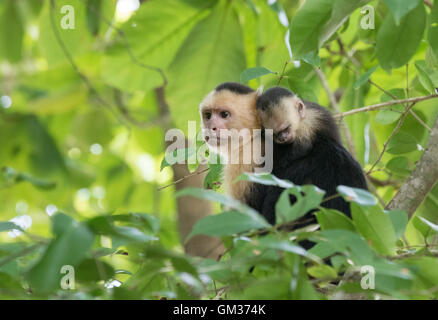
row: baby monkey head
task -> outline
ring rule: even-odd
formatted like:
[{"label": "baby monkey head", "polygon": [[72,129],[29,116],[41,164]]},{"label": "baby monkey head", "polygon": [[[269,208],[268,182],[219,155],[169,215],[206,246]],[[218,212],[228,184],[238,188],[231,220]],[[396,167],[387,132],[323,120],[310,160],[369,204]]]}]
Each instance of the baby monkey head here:
[{"label": "baby monkey head", "polygon": [[274,142],[281,144],[286,144],[291,143],[296,139],[302,125],[302,121],[305,117],[306,107],[303,101],[296,96],[289,90],[279,87],[274,87],[269,89],[258,98],[257,105],[257,109],[263,128],[273,130],[273,136]]}]

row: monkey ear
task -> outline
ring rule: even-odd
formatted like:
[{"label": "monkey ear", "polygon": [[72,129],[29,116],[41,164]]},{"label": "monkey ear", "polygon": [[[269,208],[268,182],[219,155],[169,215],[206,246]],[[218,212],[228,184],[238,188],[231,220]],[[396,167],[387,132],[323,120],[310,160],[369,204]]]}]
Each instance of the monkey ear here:
[{"label": "monkey ear", "polygon": [[298,100],[297,103],[297,109],[299,114],[302,119],[305,117],[306,109],[304,102],[302,100]]}]

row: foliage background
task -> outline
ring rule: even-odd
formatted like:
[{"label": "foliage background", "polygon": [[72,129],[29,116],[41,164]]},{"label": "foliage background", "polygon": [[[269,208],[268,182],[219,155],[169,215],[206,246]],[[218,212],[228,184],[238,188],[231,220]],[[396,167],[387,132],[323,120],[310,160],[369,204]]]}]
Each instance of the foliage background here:
[{"label": "foliage background", "polygon": [[[288,236],[276,233],[253,243],[246,238],[226,232],[225,218],[217,220],[220,230],[207,231],[198,226],[201,233],[223,237],[228,253],[220,262],[185,255],[178,233],[175,186],[157,190],[173,181],[172,167],[160,168],[165,152],[164,130],[173,126],[187,132],[187,120],[198,120],[198,105],[204,95],[221,82],[247,80],[252,87],[282,85],[339,113],[393,99],[432,95],[438,86],[438,4],[425,1],[366,1],[320,0],[267,2],[262,0],[145,0],[133,14],[127,14],[114,0],[0,0],[0,77],[1,81],[0,134],[0,221],[0,298],[215,298],[306,298],[344,297],[346,291],[362,292],[357,281],[340,289],[329,287],[327,279],[341,279],[348,265],[362,265],[361,256],[377,258],[386,277],[376,291],[365,292],[367,297],[420,298],[436,297],[438,264],[434,251],[438,204],[438,186],[429,193],[415,214],[427,220],[413,219],[398,226],[384,214],[381,207],[362,201],[363,194],[354,198],[359,203],[355,220],[344,222],[344,233],[320,234],[328,239],[347,239],[358,244],[352,248],[337,247],[338,257],[331,267],[322,265],[314,255],[325,258],[321,252],[305,253],[285,240]],[[399,123],[406,106],[400,104],[380,111],[358,113],[345,118],[357,158],[366,171],[372,169],[373,193],[387,204],[421,157],[438,112],[438,101],[431,99],[415,105],[410,113]],[[60,267],[66,264],[76,266],[76,290],[59,289]],[[375,8],[375,30],[365,30],[360,27],[361,7],[367,4]],[[63,30],[59,23],[64,16],[60,10],[65,4],[75,8],[75,30]],[[248,235],[261,224],[237,214],[247,229],[233,230]],[[332,102],[318,76],[320,66],[337,102]],[[373,239],[394,227],[394,239]],[[378,162],[379,154],[394,129],[398,130]],[[286,35],[289,29],[294,62],[290,57]],[[8,221],[14,222],[27,231],[19,234]],[[216,193],[206,198],[221,201]],[[410,246],[400,240],[402,234]],[[255,264],[255,273],[247,272]]]}]

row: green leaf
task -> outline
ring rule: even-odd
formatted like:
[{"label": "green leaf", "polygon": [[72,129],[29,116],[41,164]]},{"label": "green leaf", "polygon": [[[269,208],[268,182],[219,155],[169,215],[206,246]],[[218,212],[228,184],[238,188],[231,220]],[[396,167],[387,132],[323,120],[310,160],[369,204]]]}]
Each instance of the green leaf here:
[{"label": "green leaf", "polygon": [[100,23],[99,18],[100,18],[101,10],[102,0],[86,0],[87,2],[86,7],[87,5],[86,14],[88,31],[94,36],[96,36],[99,32]]},{"label": "green leaf", "polygon": [[258,221],[253,219],[249,216],[235,211],[229,211],[218,214],[207,216],[197,221],[193,227],[191,232],[185,241],[187,241],[194,236],[200,234],[212,236],[222,236],[231,235],[239,233],[256,229],[261,229],[266,226]]},{"label": "green leaf", "polygon": [[171,166],[176,163],[184,163],[190,158],[194,155],[196,155],[196,149],[194,148],[181,148],[183,149],[178,149],[166,154],[161,163],[160,170],[160,171],[164,169],[165,167],[170,166]]},{"label": "green leaf", "polygon": [[317,51],[320,47],[330,39],[339,28],[348,18],[353,11],[358,8],[369,2],[368,0],[353,1],[345,0],[309,0],[304,3],[292,20],[290,32],[291,31],[290,43],[295,60],[296,59],[304,58],[306,54]]},{"label": "green leaf", "polygon": [[[50,2],[46,2],[42,11],[39,17],[39,34],[38,41],[39,49],[45,58],[50,67],[69,61],[63,49],[64,45],[70,56],[75,57],[85,53],[90,50],[94,39],[87,29],[87,9],[85,1],[77,0],[57,0],[53,9]],[[62,22],[67,16],[67,12],[74,21],[74,25],[73,29],[69,28],[63,28]],[[71,10],[65,11],[60,10],[65,6],[70,6],[74,11]],[[58,41],[56,34],[62,39],[63,47]],[[53,26],[51,17],[53,13]],[[70,23],[73,23],[70,18]],[[53,29],[56,28],[56,33]]]},{"label": "green leaf", "polygon": [[[285,223],[291,221],[293,221],[303,216],[313,209],[318,208],[322,201],[325,194],[325,192],[315,186],[311,185],[306,185],[306,186],[290,188],[282,192],[275,206],[276,218],[277,224]],[[290,200],[290,195],[295,196],[296,201],[292,206]],[[304,192],[304,195],[301,193]]]},{"label": "green leaf", "polygon": [[2,168],[2,170],[5,179],[15,183],[25,182],[28,182],[34,186],[35,187],[42,190],[48,190],[52,189],[56,187],[56,183],[37,178],[26,173],[17,172],[17,171],[12,168],[8,167]]},{"label": "green leaf", "polygon": [[[52,240],[41,258],[30,270],[27,275],[30,284],[33,289],[43,292],[47,292],[60,287],[59,281],[62,276],[61,271],[62,266],[67,265],[77,266],[83,259],[93,244],[94,236],[88,227],[71,219],[68,223],[68,225],[65,229],[59,230],[60,234]],[[56,221],[59,217],[52,218]]]},{"label": "green leaf", "polygon": [[336,252],[346,254],[356,265],[368,265],[373,263],[375,255],[371,248],[367,244],[365,240],[358,234],[348,230],[323,230],[321,233],[322,239],[317,239],[318,244],[308,251],[322,258],[324,258]]},{"label": "green leaf", "polygon": [[357,89],[364,85],[369,79],[373,73],[377,70],[378,66],[376,66],[370,69],[359,77],[356,81],[353,86],[354,89]]},{"label": "green leaf", "polygon": [[24,31],[24,23],[20,16],[20,7],[16,1],[12,0],[7,0],[0,4],[0,57],[4,57],[11,62],[17,62],[21,59],[21,55]]},{"label": "green leaf", "polygon": [[2,232],[14,230],[18,230],[23,231],[23,229],[19,226],[12,222],[0,222],[0,232]]},{"label": "green leaf", "polygon": [[[401,116],[406,107],[400,104],[395,104],[397,105],[390,106],[383,109],[378,112],[375,119],[379,123],[385,125],[390,124],[398,120]],[[399,88],[390,89],[387,93],[382,94],[381,99],[380,97],[381,102],[386,102],[390,101],[394,99],[406,99],[406,90]]]},{"label": "green leaf", "polygon": [[105,281],[110,279],[114,276],[115,272],[114,268],[109,264],[105,262],[98,259],[93,259],[89,258],[91,259],[86,259],[81,262],[78,266],[75,271],[75,276],[78,281],[86,282],[90,282]]},{"label": "green leaf", "polygon": [[377,204],[377,200],[376,199],[372,194],[365,190],[341,185],[337,187],[337,190],[342,196],[345,200],[350,202],[354,202],[360,205],[367,206],[373,206]]},{"label": "green leaf", "polygon": [[207,189],[209,188],[215,190],[219,188],[221,183],[222,172],[223,166],[222,164],[209,164],[209,170],[206,175],[204,181],[204,188]]},{"label": "green leaf", "polygon": [[385,3],[391,12],[397,25],[399,25],[402,18],[405,16],[411,11],[418,6],[421,0],[384,0]]},{"label": "green leaf", "polygon": [[309,82],[307,82],[303,80],[298,80],[294,78],[289,78],[288,81],[289,87],[292,92],[293,92],[302,99],[312,101],[318,101],[318,98],[315,92],[315,88],[313,84]]},{"label": "green leaf", "polygon": [[422,217],[417,217],[426,224],[433,232],[438,233],[438,225],[435,224]]},{"label": "green leaf", "polygon": [[391,220],[392,223],[394,228],[396,238],[399,239],[402,237],[406,230],[407,225],[409,220],[407,213],[403,211],[399,210],[393,210],[389,211],[385,211],[385,214],[387,214]]},{"label": "green leaf", "polygon": [[435,85],[430,76],[432,74],[432,70],[429,70],[424,60],[421,61],[416,61],[415,64],[416,68],[418,72],[418,75],[420,82],[425,89],[431,94],[435,93],[435,88],[438,87],[438,83],[436,84]]},{"label": "green leaf", "polygon": [[[195,26],[179,49],[174,59],[170,65],[168,74],[169,82],[166,95],[172,114],[177,115],[173,117],[177,127],[187,128],[187,121],[199,116],[198,111],[194,106],[198,106],[203,97],[219,84],[228,81],[239,81],[241,72],[246,68],[245,52],[243,43],[241,26],[230,2],[224,2],[220,1],[209,15]],[[160,0],[158,6],[163,6]],[[184,83],[189,85],[182,85]]]},{"label": "green leaf", "polygon": [[438,6],[436,2],[435,0],[435,2],[429,17],[429,18],[428,41],[431,49],[432,49],[435,56],[436,57],[438,57]]},{"label": "green leaf", "polygon": [[387,70],[400,67],[408,63],[411,58],[415,53],[421,41],[425,27],[426,19],[426,14],[424,6],[421,2],[418,6],[407,15],[401,19],[400,23],[397,26],[391,14],[386,16],[378,32],[376,48],[376,55],[382,67]]},{"label": "green leaf", "polygon": [[145,243],[158,240],[158,238],[154,236],[144,233],[138,229],[133,227],[121,226],[114,226],[114,219],[110,216],[100,216],[95,218],[90,219],[87,223],[88,225],[95,233],[107,235],[125,240],[129,242],[134,242]]},{"label": "green leaf", "polygon": [[308,268],[307,271],[309,275],[315,278],[320,279],[324,279],[328,280],[331,279],[335,279],[337,278],[337,274],[336,270],[332,267],[328,265],[324,264],[320,264],[322,265],[313,266]]},{"label": "green leaf", "polygon": [[356,227],[363,236],[369,241],[371,246],[379,252],[386,255],[391,255],[395,254],[396,242],[397,238],[390,217],[383,212],[378,206],[365,206],[361,207],[355,203],[351,204],[353,222],[354,220]]},{"label": "green leaf", "polygon": [[339,211],[333,209],[320,208],[320,211],[315,213],[317,220],[322,230],[338,229],[349,230],[354,232],[356,230],[354,225],[350,218],[349,218],[343,213]]},{"label": "green leaf", "polygon": [[265,228],[270,227],[270,225],[258,212],[246,205],[232,198],[222,194],[215,192],[211,190],[207,190],[196,188],[186,188],[176,193],[176,197],[188,196],[192,196],[198,198],[212,201],[217,202],[237,211],[242,213],[248,216],[252,219],[257,222]]},{"label": "green leaf", "polygon": [[273,236],[267,236],[254,240],[253,242],[257,247],[264,248],[273,249],[292,253],[308,258],[313,261],[317,263],[323,262],[316,256],[310,253],[303,248],[298,245],[292,243],[291,241],[281,240]]},{"label": "green leaf", "polygon": [[321,33],[319,37],[319,45],[322,45],[333,36],[338,29],[347,21],[351,14],[354,10],[367,4],[371,0],[357,0],[353,1],[349,0],[334,0],[330,18],[324,26]]},{"label": "green leaf", "polygon": [[249,181],[265,185],[276,186],[283,188],[293,188],[297,186],[295,185],[289,181],[280,179],[275,176],[275,175],[263,173],[243,173],[234,181]]},{"label": "green leaf", "polygon": [[215,1],[209,0],[184,0],[180,1],[166,0],[151,0],[142,4],[133,17],[126,22],[121,28],[125,37],[126,41],[122,39],[118,44],[106,52],[102,62],[102,76],[105,82],[122,90],[130,92],[137,91],[147,91],[162,84],[163,80],[159,72],[143,65],[145,65],[166,70],[175,57],[179,49],[195,25],[207,15]]},{"label": "green leaf", "polygon": [[242,83],[246,83],[251,80],[269,74],[276,74],[276,72],[274,72],[266,68],[262,67],[253,67],[255,68],[250,68],[243,71],[240,76],[240,80]]},{"label": "green leaf", "polygon": [[409,175],[411,171],[409,169],[409,162],[408,158],[404,157],[396,157],[392,159],[386,164],[386,168],[392,172],[403,176]]},{"label": "green leaf", "polygon": [[113,221],[117,221],[126,222],[132,223],[134,225],[143,227],[150,231],[154,232],[152,233],[157,233],[160,229],[160,223],[161,223],[160,219],[155,216],[151,214],[141,213],[136,213],[132,212],[127,214],[113,215],[111,217]]},{"label": "green leaf", "polygon": [[431,231],[432,231],[431,227],[427,224],[426,224],[424,220],[420,219],[420,217],[418,216],[414,216],[414,219],[413,217],[412,222],[415,228],[422,234],[425,239],[429,236]]},{"label": "green leaf", "polygon": [[320,35],[326,22],[330,19],[331,15],[333,0],[307,0],[304,4],[298,11],[292,20],[290,31],[290,43],[294,59],[300,59],[306,54],[318,50],[320,43]]},{"label": "green leaf", "polygon": [[415,138],[413,136],[403,132],[398,132],[393,138],[388,145],[387,151],[388,153],[397,155],[398,154],[402,154],[411,152],[415,150],[417,150],[417,142]]}]

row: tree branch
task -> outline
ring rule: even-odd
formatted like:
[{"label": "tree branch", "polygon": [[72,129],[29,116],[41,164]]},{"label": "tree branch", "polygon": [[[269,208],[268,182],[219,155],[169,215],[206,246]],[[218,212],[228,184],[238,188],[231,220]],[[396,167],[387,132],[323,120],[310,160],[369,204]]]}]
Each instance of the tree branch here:
[{"label": "tree branch", "polygon": [[397,209],[406,211],[411,218],[415,211],[419,206],[438,180],[438,117],[437,117],[425,151],[422,156],[416,167],[406,181],[399,190],[395,196],[390,202],[387,207],[389,209]]},{"label": "tree branch", "polygon": [[432,95],[417,97],[410,98],[406,99],[402,99],[394,100],[389,101],[360,108],[355,109],[334,115],[334,117],[338,118],[342,118],[348,116],[359,113],[364,112],[374,111],[385,107],[388,106],[399,104],[411,103],[415,102],[415,103],[432,99],[437,98],[438,98],[438,94],[432,94]]}]

